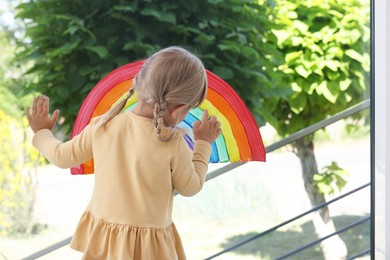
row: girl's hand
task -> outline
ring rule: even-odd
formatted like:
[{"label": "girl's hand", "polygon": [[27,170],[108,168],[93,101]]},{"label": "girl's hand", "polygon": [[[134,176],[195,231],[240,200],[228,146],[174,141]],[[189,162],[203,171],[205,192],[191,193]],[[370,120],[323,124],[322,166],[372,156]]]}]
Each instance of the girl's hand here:
[{"label": "girl's hand", "polygon": [[30,107],[26,107],[26,113],[30,126],[34,133],[42,129],[47,129],[52,130],[57,120],[59,114],[59,110],[55,110],[50,118],[48,114],[49,112],[49,98],[42,95],[39,96],[34,98],[32,108],[32,115],[30,112]]},{"label": "girl's hand", "polygon": [[222,133],[222,131],[220,127],[221,125],[220,123],[215,116],[208,117],[208,111],[206,110],[205,109],[201,121],[198,121],[194,122],[193,127],[193,132],[195,140],[203,140],[209,142],[210,144],[214,142],[218,136]]}]

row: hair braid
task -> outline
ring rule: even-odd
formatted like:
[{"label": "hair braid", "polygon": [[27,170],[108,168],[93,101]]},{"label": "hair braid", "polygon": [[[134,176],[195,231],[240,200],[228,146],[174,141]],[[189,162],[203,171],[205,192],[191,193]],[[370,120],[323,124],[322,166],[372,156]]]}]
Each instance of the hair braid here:
[{"label": "hair braid", "polygon": [[168,141],[171,139],[171,135],[167,136],[162,135],[162,130],[165,129],[164,121],[163,118],[164,114],[168,111],[168,103],[165,101],[161,102],[156,102],[154,106],[153,117],[153,122],[156,129],[156,132],[159,140],[162,141]]},{"label": "hair braid", "polygon": [[[148,105],[153,112],[153,122],[159,140],[164,141],[168,141],[183,132],[177,125],[165,126],[164,118],[168,110],[168,105],[173,107],[180,105],[185,105],[189,107],[197,107],[205,100],[207,93],[207,74],[203,64],[200,59],[185,49],[180,47],[173,46],[161,50],[150,56],[144,63],[141,69],[135,78],[134,83],[138,94],[138,98],[143,100]],[[169,122],[177,124],[179,122]]]},{"label": "hair braid", "polygon": [[114,117],[120,113],[125,106],[128,100],[134,93],[134,88],[132,87],[128,92],[126,97],[122,100],[116,105],[108,110],[102,117],[102,118],[98,124],[98,128],[100,128],[102,126],[106,126],[107,123]]}]

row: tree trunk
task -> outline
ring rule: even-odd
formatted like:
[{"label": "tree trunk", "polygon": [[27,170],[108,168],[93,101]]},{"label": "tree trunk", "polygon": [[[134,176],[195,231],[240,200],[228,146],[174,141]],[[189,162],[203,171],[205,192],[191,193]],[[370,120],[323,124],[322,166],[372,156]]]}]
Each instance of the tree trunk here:
[{"label": "tree trunk", "polygon": [[[310,135],[295,142],[294,146],[296,149],[296,155],[300,158],[305,189],[307,193],[312,206],[314,207],[326,202],[325,196],[319,192],[319,189],[314,185],[313,176],[318,173],[318,169],[314,151],[314,145],[313,141],[314,135]],[[347,249],[343,240],[337,235],[335,235],[321,242],[320,244],[325,260],[330,260],[345,259],[347,255]],[[330,216],[329,207],[325,207],[314,213],[313,224],[318,237],[320,238],[336,231],[334,224]]]}]

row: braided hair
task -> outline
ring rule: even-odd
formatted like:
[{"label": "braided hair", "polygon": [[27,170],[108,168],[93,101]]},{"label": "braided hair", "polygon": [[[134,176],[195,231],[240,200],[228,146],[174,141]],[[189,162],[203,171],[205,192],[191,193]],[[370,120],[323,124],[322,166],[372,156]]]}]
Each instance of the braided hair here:
[{"label": "braided hair", "polygon": [[120,113],[125,106],[128,100],[134,93],[134,88],[131,88],[125,98],[122,100],[116,105],[105,113],[102,117],[98,124],[98,128],[102,126],[105,127],[108,122],[109,121],[118,114]]},{"label": "braided hair", "polygon": [[156,133],[160,141],[170,141],[177,133],[185,131],[175,127],[171,128],[165,127],[163,118],[171,106],[180,105],[185,105],[189,107],[197,107],[203,102],[207,94],[207,78],[206,71],[202,62],[194,55],[183,48],[174,46],[160,50],[149,57],[144,63],[141,69],[134,79],[133,85],[125,99],[124,99],[104,114],[99,122],[99,126],[105,126],[114,117],[121,112],[129,98],[137,91],[139,100],[140,98],[146,103],[153,107],[153,123],[156,129]]},{"label": "braided hair", "polygon": [[180,47],[169,47],[159,51],[148,58],[145,62],[141,70],[135,78],[134,87],[143,101],[153,106],[153,122],[156,129],[156,133],[160,141],[170,141],[181,130],[177,128],[169,128],[165,127],[163,117],[172,105],[185,105],[191,107],[197,107],[203,102],[207,94],[207,78],[206,71],[201,61],[194,55],[188,51]]}]

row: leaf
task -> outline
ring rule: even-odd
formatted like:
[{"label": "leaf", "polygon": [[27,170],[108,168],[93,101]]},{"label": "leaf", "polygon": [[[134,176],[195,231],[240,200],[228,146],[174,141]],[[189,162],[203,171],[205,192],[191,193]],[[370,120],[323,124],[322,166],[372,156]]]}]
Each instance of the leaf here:
[{"label": "leaf", "polygon": [[329,101],[334,104],[335,103],[340,92],[339,91],[339,85],[337,81],[329,81],[327,85],[328,86],[323,92],[323,96]]},{"label": "leaf", "polygon": [[215,36],[213,35],[208,35],[203,33],[202,32],[199,36],[198,40],[202,43],[203,46],[208,46],[215,43]]},{"label": "leaf", "polygon": [[301,34],[306,34],[308,31],[308,25],[303,22],[299,20],[294,20],[293,25]]},{"label": "leaf", "polygon": [[217,66],[213,68],[213,73],[214,73],[224,79],[229,79],[233,78],[234,74],[232,70],[232,69],[229,68],[224,66]]},{"label": "leaf", "polygon": [[94,46],[90,46],[86,45],[88,46],[84,46],[84,48],[93,52],[97,54],[100,58],[104,58],[108,56],[108,52],[106,48],[105,47],[100,45]]},{"label": "leaf", "polygon": [[300,50],[300,51],[291,52],[286,54],[285,59],[286,63],[290,63],[295,60],[299,58],[303,53],[304,52]]},{"label": "leaf", "polygon": [[113,10],[117,11],[128,12],[134,13],[136,9],[136,4],[137,4],[135,0],[134,2],[124,5],[117,5],[113,6]]},{"label": "leaf", "polygon": [[242,52],[245,56],[249,58],[253,58],[258,59],[259,57],[259,55],[257,51],[252,48],[248,46],[243,46],[242,51]]},{"label": "leaf", "polygon": [[340,190],[344,188],[347,182],[346,180],[339,175],[335,175],[336,181],[336,185],[338,188]]},{"label": "leaf", "polygon": [[152,16],[156,18],[156,19],[160,21],[169,23],[174,24],[176,24],[176,17],[174,13],[169,13],[161,12],[157,10],[146,8],[141,11],[142,16],[143,15],[148,16]]},{"label": "leaf", "polygon": [[286,41],[287,40],[291,37],[291,34],[288,32],[284,30],[272,30],[272,33],[276,36],[277,40],[277,44],[280,46],[282,46]]},{"label": "leaf", "polygon": [[334,103],[336,101],[336,97],[328,90],[327,86],[328,82],[326,81],[322,81],[320,85],[317,86],[315,90],[316,90],[317,94],[323,96],[332,103]]},{"label": "leaf", "polygon": [[349,49],[345,51],[345,54],[351,58],[359,62],[363,62],[363,58],[361,54],[352,49]]},{"label": "leaf", "polygon": [[327,44],[334,41],[336,38],[336,34],[335,36],[336,29],[332,29],[328,26],[323,27],[320,32],[321,34],[321,38],[324,44]]},{"label": "leaf", "polygon": [[320,46],[316,44],[312,43],[308,43],[310,44],[307,44],[309,49],[313,52],[317,53],[321,55],[325,54],[324,53],[324,52]]},{"label": "leaf", "polygon": [[176,24],[176,15],[173,13],[163,13],[163,14],[160,19],[160,21],[167,22],[167,23]]},{"label": "leaf", "polygon": [[332,70],[332,71],[337,72],[340,66],[341,65],[339,61],[335,60],[327,60],[325,61],[324,62],[326,67],[327,67]]},{"label": "leaf", "polygon": [[328,81],[332,82],[337,81],[337,83],[340,77],[340,73],[339,72],[335,72],[331,70],[325,70],[325,74],[327,79],[328,79]]},{"label": "leaf", "polygon": [[346,91],[351,84],[352,82],[352,80],[348,78],[342,81],[340,81],[340,90],[342,91]]},{"label": "leaf", "polygon": [[87,65],[80,67],[78,71],[80,74],[81,75],[85,76],[86,75],[87,75],[96,70],[94,67]]},{"label": "leaf", "polygon": [[289,39],[291,39],[291,42],[292,46],[301,46],[303,42],[303,37],[299,36],[293,36]]},{"label": "leaf", "polygon": [[336,57],[338,58],[342,58],[344,53],[344,52],[341,48],[337,46],[333,46],[326,50],[326,55],[330,55],[326,57],[331,58]]},{"label": "leaf", "polygon": [[295,70],[299,75],[305,78],[308,78],[311,73],[311,72],[306,69],[305,69],[303,65],[300,65],[296,67]]},{"label": "leaf", "polygon": [[67,34],[74,35],[75,33],[78,29],[78,27],[76,26],[69,26],[67,30],[65,30],[63,34],[65,35]]},{"label": "leaf", "polygon": [[239,53],[240,51],[240,49],[238,45],[230,42],[225,41],[225,43],[219,44],[217,45],[220,50],[223,51],[227,51],[227,50],[231,51],[235,53]]},{"label": "leaf", "polygon": [[346,45],[353,45],[360,39],[361,35],[360,31],[356,29],[349,30],[345,27],[342,27],[335,35],[336,38],[334,38],[339,42]]},{"label": "leaf", "polygon": [[301,93],[297,95],[296,96],[296,97],[290,99],[289,103],[291,107],[290,107],[295,114],[299,114],[300,113],[305,109],[307,102],[306,94],[305,93]]},{"label": "leaf", "polygon": [[297,12],[293,11],[288,11],[286,14],[286,16],[292,20],[299,18],[298,17],[298,16]]},{"label": "leaf", "polygon": [[61,46],[60,47],[53,50],[50,54],[51,57],[55,57],[59,55],[64,55],[69,53],[79,45],[80,41],[80,39],[78,39],[70,43],[66,43]]},{"label": "leaf", "polygon": [[323,194],[324,194],[328,195],[333,194],[334,191],[332,187],[324,183],[319,183],[317,184],[319,191]]},{"label": "leaf", "polygon": [[145,8],[139,13],[146,16],[152,16],[158,19],[162,18],[161,17],[161,12],[157,11],[157,10],[146,8]]},{"label": "leaf", "polygon": [[295,82],[294,81],[291,85],[293,91],[296,92],[302,92],[302,87],[300,86]]},{"label": "leaf", "polygon": [[313,176],[313,180],[316,182],[322,181],[323,180],[323,176],[320,174],[314,174]]}]

